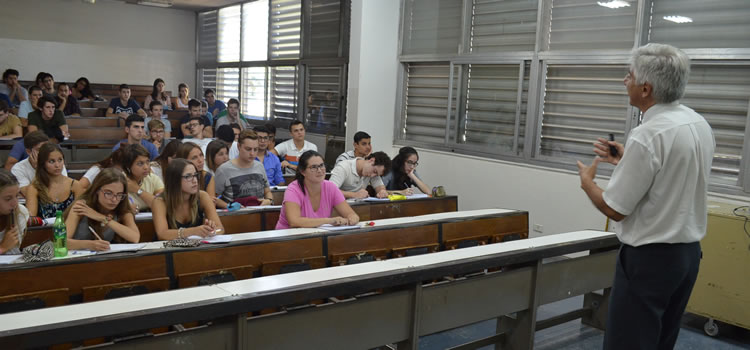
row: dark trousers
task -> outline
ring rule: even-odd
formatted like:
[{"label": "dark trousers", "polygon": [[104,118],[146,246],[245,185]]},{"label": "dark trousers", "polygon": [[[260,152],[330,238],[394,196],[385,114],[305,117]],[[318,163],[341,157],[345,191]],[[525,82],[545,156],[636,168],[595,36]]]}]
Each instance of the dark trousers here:
[{"label": "dark trousers", "polygon": [[697,277],[701,255],[700,242],[681,244],[652,244],[636,247],[622,245],[617,260],[614,283],[612,288],[604,342],[604,350],[620,349],[634,350],[663,349],[673,349],[679,332],[682,317]]}]

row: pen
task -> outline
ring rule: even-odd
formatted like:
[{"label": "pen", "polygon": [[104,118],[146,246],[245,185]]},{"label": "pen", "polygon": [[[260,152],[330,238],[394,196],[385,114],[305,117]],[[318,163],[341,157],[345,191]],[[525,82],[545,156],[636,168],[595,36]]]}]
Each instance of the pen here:
[{"label": "pen", "polygon": [[103,240],[95,231],[91,226],[88,226],[89,229],[96,239],[101,240]]}]

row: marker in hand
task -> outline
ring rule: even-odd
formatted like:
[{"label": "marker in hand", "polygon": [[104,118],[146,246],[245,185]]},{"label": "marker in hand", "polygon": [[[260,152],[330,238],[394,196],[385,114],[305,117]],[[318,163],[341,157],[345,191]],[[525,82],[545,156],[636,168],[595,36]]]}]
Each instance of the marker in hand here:
[{"label": "marker in hand", "polygon": [[[616,157],[618,156],[618,152],[617,147],[613,145],[609,145],[609,148],[610,154],[612,157]],[[615,141],[615,138],[613,133],[610,133],[609,136],[609,141]]]}]

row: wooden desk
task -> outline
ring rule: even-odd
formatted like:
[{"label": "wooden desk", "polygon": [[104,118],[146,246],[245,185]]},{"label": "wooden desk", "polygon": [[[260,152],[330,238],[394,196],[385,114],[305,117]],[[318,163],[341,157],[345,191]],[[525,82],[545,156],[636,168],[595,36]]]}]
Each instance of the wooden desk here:
[{"label": "wooden desk", "polygon": [[81,117],[67,117],[66,122],[69,128],[100,128],[98,127],[107,128],[120,128],[124,127],[124,121],[120,123],[121,118],[117,118],[95,117],[91,117],[83,116]]}]

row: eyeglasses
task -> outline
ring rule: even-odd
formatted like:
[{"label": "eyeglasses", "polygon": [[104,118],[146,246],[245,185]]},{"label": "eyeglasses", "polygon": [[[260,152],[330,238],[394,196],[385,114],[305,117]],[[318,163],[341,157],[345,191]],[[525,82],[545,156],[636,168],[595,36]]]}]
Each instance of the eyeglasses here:
[{"label": "eyeglasses", "polygon": [[159,134],[163,134],[166,132],[163,130],[152,130],[149,132]]},{"label": "eyeglasses", "polygon": [[264,141],[266,141],[270,139],[270,137],[268,136],[258,136],[258,139]]},{"label": "eyeglasses", "polygon": [[112,192],[108,191],[100,191],[105,198],[105,199],[110,200],[114,198],[116,198],[118,202],[124,200],[127,196],[127,194],[123,193],[118,193],[116,194]]},{"label": "eyeglasses", "polygon": [[414,161],[406,160],[405,162],[410,165],[416,167],[420,164],[419,163]]},{"label": "eyeglasses", "polygon": [[313,165],[309,165],[308,168],[309,169],[315,171],[324,170],[325,172],[326,168],[326,167],[324,163],[320,163],[322,164]]},{"label": "eyeglasses", "polygon": [[199,126],[201,124],[197,123],[189,123],[188,126],[190,128],[194,128]]},{"label": "eyeglasses", "polygon": [[196,180],[197,181],[200,175],[200,173],[196,172],[197,173],[183,175],[181,176],[183,180],[189,181],[194,180]]}]

